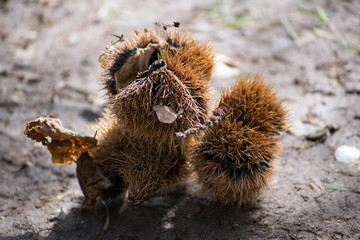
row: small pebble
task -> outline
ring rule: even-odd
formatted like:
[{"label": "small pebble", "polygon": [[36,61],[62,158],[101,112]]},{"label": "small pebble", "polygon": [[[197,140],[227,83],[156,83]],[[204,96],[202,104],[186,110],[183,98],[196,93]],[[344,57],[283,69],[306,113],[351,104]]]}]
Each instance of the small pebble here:
[{"label": "small pebble", "polygon": [[167,230],[171,229],[175,226],[173,224],[169,222],[165,222],[162,227]]},{"label": "small pebble", "polygon": [[68,213],[68,211],[63,209],[63,207],[60,207],[60,209],[58,209],[50,215],[50,219],[48,220],[53,221],[60,221],[65,219]]},{"label": "small pebble", "polygon": [[68,44],[70,45],[74,45],[80,42],[81,38],[79,34],[73,34],[69,36],[68,39]]},{"label": "small pebble", "polygon": [[335,154],[335,159],[340,162],[347,163],[353,163],[357,162],[360,158],[360,150],[354,146],[343,145],[336,149]]}]

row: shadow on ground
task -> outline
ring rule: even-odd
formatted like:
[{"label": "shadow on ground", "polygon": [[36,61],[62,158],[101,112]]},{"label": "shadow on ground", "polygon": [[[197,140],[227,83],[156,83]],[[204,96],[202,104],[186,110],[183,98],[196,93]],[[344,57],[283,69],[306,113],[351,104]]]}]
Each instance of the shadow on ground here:
[{"label": "shadow on ground", "polygon": [[[109,213],[109,225],[108,230],[101,234],[101,232],[106,220],[106,208],[100,202],[93,211],[82,211],[76,208],[71,209],[69,213],[61,220],[55,219],[56,222],[47,237],[31,232],[19,236],[5,237],[0,237],[1,240],[10,239],[42,239],[46,240],[61,239],[70,239],[74,240],[81,239],[191,239],[222,239],[232,235],[236,232],[236,236],[240,239],[245,239],[252,231],[252,236],[256,235],[253,231],[254,225],[259,219],[254,218],[261,209],[261,204],[258,202],[250,206],[241,208],[231,207],[221,207],[219,204],[210,202],[206,199],[200,199],[185,195],[175,195],[163,196],[159,195],[146,202],[140,207],[133,209],[127,209],[121,213],[121,201],[111,200],[107,202]],[[258,234],[263,236],[267,231],[270,235],[270,229],[264,226]]]}]

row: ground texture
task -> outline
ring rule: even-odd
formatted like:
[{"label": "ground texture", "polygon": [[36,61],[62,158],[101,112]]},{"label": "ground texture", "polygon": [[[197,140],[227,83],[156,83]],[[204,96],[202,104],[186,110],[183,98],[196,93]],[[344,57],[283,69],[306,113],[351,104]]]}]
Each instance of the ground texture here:
[{"label": "ground texture", "polygon": [[[349,164],[336,161],[333,154],[338,147],[345,144],[360,147],[360,41],[360,2],[356,0],[292,0],[276,1],[266,0],[182,1],[78,0],[36,0],[8,1],[0,1],[0,239],[254,239],[360,239],[360,171],[358,163]],[[220,90],[235,83],[237,74],[262,73],[283,99],[290,112],[291,129],[283,136],[283,153],[278,163],[277,173],[270,186],[253,205],[237,209],[233,207],[224,208],[212,202],[190,180],[186,190],[182,193],[155,196],[140,207],[120,213],[120,201],[109,201],[110,223],[108,231],[99,235],[105,222],[106,210],[101,204],[92,212],[80,213],[77,209],[83,199],[76,177],[75,167],[52,166],[49,153],[44,147],[24,137],[25,122],[40,116],[60,117],[65,127],[83,134],[89,134],[88,126],[96,124],[95,119],[101,116],[105,102],[96,79],[100,72],[98,57],[108,42],[114,39],[111,33],[130,37],[133,30],[154,27],[153,22],[170,23],[174,21],[181,21],[181,28],[189,31],[202,41],[212,42],[214,50],[219,54],[219,63],[214,76],[214,97],[218,96]]]}]

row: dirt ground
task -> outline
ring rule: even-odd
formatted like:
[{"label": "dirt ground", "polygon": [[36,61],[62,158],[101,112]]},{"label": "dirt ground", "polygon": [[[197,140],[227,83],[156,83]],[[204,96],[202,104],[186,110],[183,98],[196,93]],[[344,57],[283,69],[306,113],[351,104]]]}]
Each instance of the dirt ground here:
[{"label": "dirt ground", "polygon": [[[160,0],[156,1],[106,0],[32,0],[10,1],[2,0],[0,7],[0,239],[250,239],[360,239],[360,162],[350,164],[336,161],[334,151],[342,145],[360,146],[360,16],[360,0],[289,0],[279,1],[265,0],[247,1],[243,0],[181,1]],[[283,137],[283,153],[278,163],[277,173],[270,186],[253,205],[237,209],[233,207],[223,208],[198,190],[196,184],[190,181],[187,190],[181,193],[155,196],[138,208],[127,210],[120,214],[121,200],[109,201],[110,223],[108,231],[99,236],[105,222],[106,210],[100,203],[94,211],[81,213],[77,210],[83,199],[76,177],[74,163],[71,167],[51,165],[50,155],[44,147],[25,138],[23,132],[27,121],[42,116],[59,117],[65,127],[83,134],[90,134],[88,126],[96,123],[95,119],[101,116],[105,102],[96,79],[100,72],[98,57],[108,42],[114,39],[110,33],[131,37],[132,31],[154,26],[154,22],[168,23],[179,21],[182,29],[190,31],[201,41],[212,42],[214,50],[219,54],[219,64],[214,76],[214,97],[222,89],[234,83],[238,74],[262,73],[285,101],[290,113],[291,128]]]}]

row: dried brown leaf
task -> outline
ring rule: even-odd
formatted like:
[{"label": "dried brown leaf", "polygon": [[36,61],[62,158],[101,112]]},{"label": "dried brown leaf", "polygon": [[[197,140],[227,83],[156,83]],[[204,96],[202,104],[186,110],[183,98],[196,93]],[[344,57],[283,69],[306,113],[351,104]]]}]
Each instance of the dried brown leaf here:
[{"label": "dried brown leaf", "polygon": [[[48,149],[52,155],[52,161],[54,165],[71,165],[72,162],[76,162],[80,152],[88,152],[90,156],[94,156],[96,149],[96,145],[97,141],[94,137],[84,136],[78,134],[70,130],[63,128],[59,119],[49,118],[40,117],[40,118],[30,121],[27,124],[24,134],[28,137],[47,146]],[[51,140],[50,142],[49,137]]]}]

